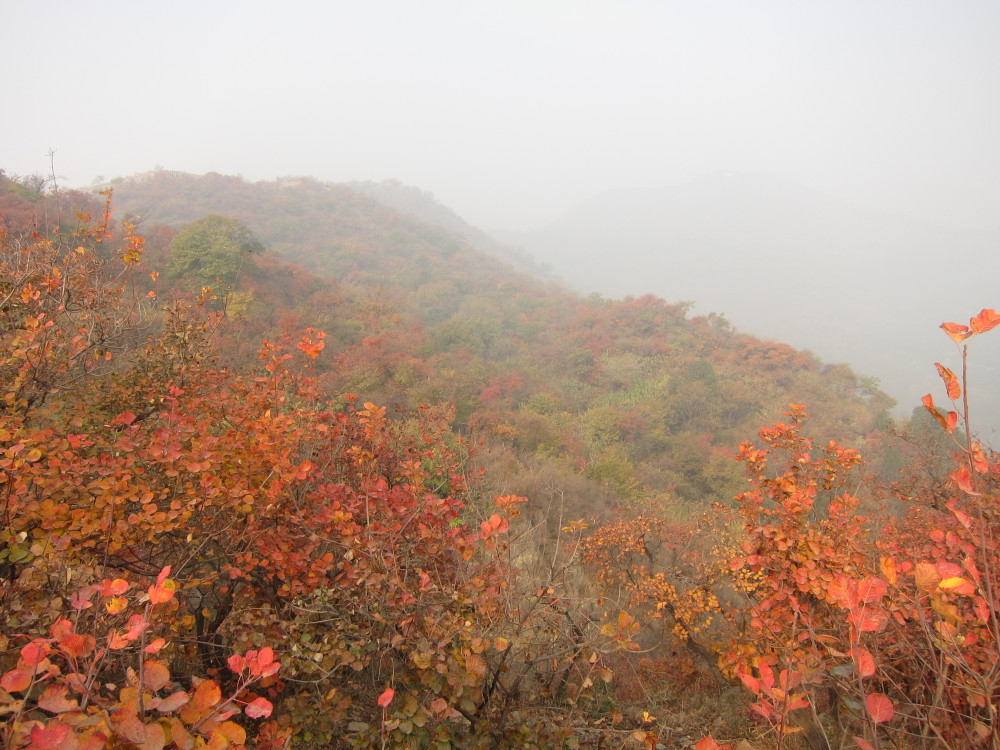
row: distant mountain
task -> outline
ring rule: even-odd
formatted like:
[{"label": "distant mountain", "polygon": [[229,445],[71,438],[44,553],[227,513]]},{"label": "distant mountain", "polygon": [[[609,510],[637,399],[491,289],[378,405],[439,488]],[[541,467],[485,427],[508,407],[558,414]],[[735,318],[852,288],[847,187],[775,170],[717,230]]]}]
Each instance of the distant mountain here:
[{"label": "distant mountain", "polygon": [[[501,235],[503,240],[526,248],[575,289],[617,297],[652,293],[670,300],[693,300],[696,311],[723,313],[737,328],[812,350],[825,360],[850,362],[857,370],[876,377],[907,414],[922,394],[940,388],[932,363],[957,360],[950,341],[936,328],[942,321],[964,321],[984,307],[1000,307],[1000,236],[945,227],[873,211],[771,175],[751,173],[721,173],[675,187],[610,191],[592,198],[538,232]],[[986,385],[1000,379],[1000,342],[982,339],[973,353],[979,428],[987,436],[1000,425],[1000,399]]]},{"label": "distant mountain", "polygon": [[432,193],[413,186],[405,185],[397,180],[385,180],[380,182],[370,181],[357,181],[345,183],[346,187],[374,199],[385,206],[430,225],[445,229],[489,255],[509,263],[513,268],[544,278],[555,279],[551,269],[539,265],[534,258],[523,250],[502,243],[464,220],[448,207],[436,200]]}]

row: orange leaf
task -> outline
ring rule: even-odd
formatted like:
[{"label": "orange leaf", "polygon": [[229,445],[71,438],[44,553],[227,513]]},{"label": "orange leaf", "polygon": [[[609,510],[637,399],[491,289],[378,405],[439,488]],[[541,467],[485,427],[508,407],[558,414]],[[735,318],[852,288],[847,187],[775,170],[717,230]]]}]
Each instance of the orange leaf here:
[{"label": "orange leaf", "polygon": [[147,660],[143,666],[143,682],[146,687],[153,691],[159,690],[168,684],[170,680],[170,673],[168,668],[161,662],[157,660]]},{"label": "orange leaf", "polygon": [[953,400],[958,399],[961,395],[961,388],[957,378],[951,370],[940,363],[935,363],[938,372],[946,386],[948,397]]},{"label": "orange leaf", "polygon": [[754,693],[760,693],[760,681],[752,675],[746,672],[741,672],[738,676],[746,687],[749,690]]},{"label": "orange leaf", "polygon": [[877,724],[890,721],[895,715],[895,710],[892,702],[888,697],[881,693],[874,693],[867,696],[865,700],[866,709],[872,721]]},{"label": "orange leaf", "polygon": [[88,655],[94,650],[96,643],[94,637],[90,635],[82,635],[70,632],[61,636],[59,640],[59,649],[71,657],[76,658]]},{"label": "orange leaf", "polygon": [[198,685],[194,692],[193,699],[193,704],[198,711],[204,712],[218,704],[221,699],[221,691],[219,685],[213,680],[205,680]]},{"label": "orange leaf", "polygon": [[159,701],[156,705],[156,709],[161,713],[170,713],[176,710],[190,701],[190,697],[186,691],[177,691]]},{"label": "orange leaf", "polygon": [[923,591],[927,591],[935,588],[942,578],[934,565],[926,562],[921,562],[916,564],[914,571],[914,576],[917,589]]},{"label": "orange leaf", "polygon": [[145,736],[145,741],[139,747],[143,750],[162,750],[166,744],[166,734],[164,728],[158,723],[154,722],[149,724],[144,724]]},{"label": "orange leaf", "polygon": [[65,697],[68,690],[67,685],[49,685],[38,699],[37,703],[38,707],[50,713],[61,713],[69,711],[73,711],[79,708],[79,704],[77,700],[70,700]]},{"label": "orange leaf", "polygon": [[377,701],[378,705],[384,708],[388,707],[392,701],[394,697],[394,690],[391,688],[387,688],[379,697]]},{"label": "orange leaf", "polygon": [[1000,316],[995,309],[983,309],[979,314],[970,320],[972,332],[978,334],[988,331],[1000,324]]},{"label": "orange leaf", "polygon": [[938,585],[940,589],[964,595],[970,596],[975,593],[975,589],[971,582],[964,578],[960,577],[949,577],[941,581]]},{"label": "orange leaf", "polygon": [[152,604],[166,603],[172,600],[174,596],[174,591],[168,588],[164,585],[160,583],[149,586],[148,591],[149,599]]},{"label": "orange leaf", "polygon": [[880,567],[881,571],[891,585],[896,585],[898,579],[897,572],[897,564],[894,558],[882,556],[880,560]]},{"label": "orange leaf", "polygon": [[944,323],[940,326],[950,338],[952,338],[956,343],[960,343],[972,335],[974,334],[967,326],[950,322],[948,323]]},{"label": "orange leaf", "polygon": [[972,526],[972,521],[971,517],[956,507],[956,501],[953,499],[946,504],[949,510],[951,510],[959,522],[964,528],[968,529]]},{"label": "orange leaf", "polygon": [[853,739],[857,745],[860,750],[875,750],[875,748],[866,740],[860,737],[854,736]]},{"label": "orange leaf", "polygon": [[246,731],[239,725],[232,721],[225,721],[218,725],[218,730],[232,743],[238,745],[243,745],[246,741]]},{"label": "orange leaf", "polygon": [[948,424],[944,417],[940,413],[935,406],[931,395],[927,393],[921,400],[926,409],[939,424],[946,429],[948,429]]},{"label": "orange leaf", "polygon": [[6,672],[0,679],[0,688],[10,692],[22,692],[28,689],[32,682],[32,671],[25,669],[16,669]]}]

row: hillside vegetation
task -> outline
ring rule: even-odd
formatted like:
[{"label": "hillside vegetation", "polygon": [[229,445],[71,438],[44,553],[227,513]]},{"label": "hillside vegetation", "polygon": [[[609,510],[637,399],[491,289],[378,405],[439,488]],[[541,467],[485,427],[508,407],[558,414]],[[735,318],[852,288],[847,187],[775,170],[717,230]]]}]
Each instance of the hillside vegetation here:
[{"label": "hillside vegetation", "polygon": [[[350,188],[302,179],[252,184],[238,178],[157,173],[117,183],[113,197],[51,192],[42,183],[4,178],[0,184],[0,483],[3,525],[0,529],[0,740],[5,748],[562,747],[718,746],[714,739],[783,746],[796,736],[808,744],[1000,746],[997,716],[997,461],[963,427],[959,414],[925,401],[927,416],[903,433],[889,418],[890,399],[847,367],[741,333],[717,316],[689,318],[687,306],[654,298],[585,298],[515,269],[442,226],[426,225]],[[945,332],[963,343],[1000,323],[994,310]],[[942,366],[946,395],[960,407],[966,384]]]}]

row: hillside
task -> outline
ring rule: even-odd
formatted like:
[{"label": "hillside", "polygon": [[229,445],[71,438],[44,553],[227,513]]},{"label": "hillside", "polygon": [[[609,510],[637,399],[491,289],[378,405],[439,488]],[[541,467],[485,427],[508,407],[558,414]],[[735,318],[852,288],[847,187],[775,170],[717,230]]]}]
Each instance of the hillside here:
[{"label": "hillside", "polygon": [[[738,332],[719,316],[689,317],[689,308],[650,296],[617,300],[581,296],[513,270],[457,238],[350,191],[305,180],[250,184],[236,178],[169,174],[119,181],[119,208],[23,180],[0,179],[0,476],[4,521],[0,537],[0,742],[9,747],[287,748],[473,748],[726,747],[705,734],[764,749],[799,727],[809,748],[893,742],[935,731],[954,748],[998,736],[995,619],[1000,462],[962,432],[958,415],[923,412],[895,442],[888,397],[847,367]],[[989,308],[949,332],[962,342],[1000,326],[1000,314]],[[942,368],[943,391],[960,400],[963,381]],[[934,660],[965,663],[962,676]]]},{"label": "hillside", "polygon": [[[843,366],[830,367],[790,347],[742,334],[717,317],[687,319],[687,308],[649,296],[621,301],[582,297],[504,266],[443,227],[424,224],[344,187],[304,179],[252,184],[233,177],[160,174],[119,182],[114,197],[121,214],[178,226],[212,212],[242,219],[274,254],[319,274],[293,293],[267,274],[257,276],[253,318],[329,331],[337,361],[328,386],[383,403],[413,406],[421,402],[454,404],[458,426],[513,450],[520,459],[558,467],[555,473],[582,476],[620,500],[669,497],[696,506],[730,497],[738,485],[738,470],[728,459],[736,443],[790,402],[808,403],[830,435],[853,443],[870,442],[887,423],[888,397]],[[573,512],[592,512],[583,501]]]},{"label": "hillside", "polygon": [[356,181],[346,184],[353,190],[368,196],[391,209],[427,224],[445,229],[484,253],[505,261],[518,270],[550,280],[554,278],[551,269],[539,265],[534,258],[521,249],[502,244],[486,233],[468,223],[449,208],[435,199],[433,195],[416,187],[405,185],[393,179],[380,182]]},{"label": "hillside", "polygon": [[[575,289],[615,296],[652,293],[666,298],[692,300],[697,311],[723,314],[740,329],[807,349],[828,361],[847,362],[863,374],[875,377],[907,414],[936,383],[936,374],[925,363],[941,359],[943,338],[935,329],[940,321],[964,316],[969,308],[996,304],[993,279],[1000,275],[1000,237],[881,214],[771,175],[752,173],[721,173],[673,187],[613,191],[598,195],[539,231],[506,236],[506,241],[526,248]],[[1000,399],[991,388],[976,391],[979,430],[987,437],[1000,426]],[[995,342],[983,342],[973,356],[982,383],[1000,378],[1000,349]]]}]

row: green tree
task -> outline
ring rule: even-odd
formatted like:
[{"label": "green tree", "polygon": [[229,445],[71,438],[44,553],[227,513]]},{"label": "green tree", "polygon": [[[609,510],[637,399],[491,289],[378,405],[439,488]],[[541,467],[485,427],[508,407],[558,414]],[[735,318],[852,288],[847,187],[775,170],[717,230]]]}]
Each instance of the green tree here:
[{"label": "green tree", "polygon": [[234,285],[248,254],[263,251],[263,246],[250,229],[239,220],[213,214],[186,225],[171,242],[168,275],[172,278],[183,278],[192,280],[208,286],[219,284],[230,287]]}]

